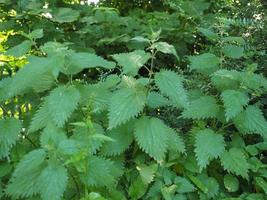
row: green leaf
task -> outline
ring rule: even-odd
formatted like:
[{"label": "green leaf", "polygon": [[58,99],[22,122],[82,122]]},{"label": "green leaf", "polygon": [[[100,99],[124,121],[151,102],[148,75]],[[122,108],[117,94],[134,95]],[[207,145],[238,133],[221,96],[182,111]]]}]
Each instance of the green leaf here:
[{"label": "green leaf", "polygon": [[144,90],[145,89],[126,88],[124,88],[114,92],[111,97],[109,107],[109,129],[114,128],[117,126],[126,122],[132,118],[138,115],[143,109],[145,105],[146,99],[146,94]]},{"label": "green leaf", "polygon": [[0,158],[8,157],[10,149],[16,144],[16,142],[19,138],[20,131],[22,127],[22,126],[21,122],[17,119],[13,118],[9,118],[5,119],[0,119]]},{"label": "green leaf", "polygon": [[261,135],[265,137],[267,137],[267,122],[263,115],[262,111],[255,105],[249,105],[247,108],[234,118],[234,123],[237,128],[241,133],[246,134],[252,134],[256,133]]},{"label": "green leaf", "polygon": [[155,78],[155,82],[156,84],[159,88],[162,94],[163,94],[169,97],[178,107],[180,106],[184,107],[188,105],[187,94],[187,93],[183,86],[183,78],[174,72],[172,71],[163,70],[158,73],[156,73]]},{"label": "green leaf", "polygon": [[104,143],[104,144],[101,149],[101,153],[108,156],[118,155],[122,153],[129,147],[133,140],[133,130],[132,121],[131,121],[127,123],[114,129],[113,129],[107,133],[107,136],[115,140],[113,141]]},{"label": "green leaf", "polygon": [[171,105],[171,102],[166,98],[159,93],[157,92],[149,92],[148,96],[147,97],[147,105],[152,108],[156,108],[165,106],[170,105]]},{"label": "green leaf", "polygon": [[200,32],[206,37],[210,40],[216,40],[220,37],[210,29],[206,28],[205,28],[200,27],[196,29]]},{"label": "green leaf", "polygon": [[144,165],[140,165],[136,167],[140,174],[141,180],[142,178],[143,183],[147,185],[153,181],[155,174],[158,168],[158,165],[154,164],[148,166]]},{"label": "green leaf", "polygon": [[139,119],[138,119],[136,123],[135,124],[135,129],[134,133],[136,138],[136,140],[141,149],[142,149],[157,161],[160,161],[164,159],[166,151],[167,151],[168,137],[168,133],[172,130],[164,124],[162,120],[155,118],[143,117]]},{"label": "green leaf", "polygon": [[189,180],[183,177],[181,177],[177,176],[174,181],[174,182],[177,186],[177,192],[180,193],[187,193],[194,192],[195,190],[195,189],[194,185],[191,184]]},{"label": "green leaf", "polygon": [[191,70],[195,70],[201,73],[208,74],[215,72],[219,67],[220,61],[220,59],[216,56],[213,54],[209,53],[205,53],[200,55],[195,56],[191,56],[189,57],[190,65],[191,66],[189,66]]},{"label": "green leaf", "polygon": [[182,113],[182,116],[185,118],[198,119],[215,118],[218,116],[220,109],[215,98],[211,96],[203,96],[196,100],[192,101],[190,105],[187,107],[185,109]]},{"label": "green leaf", "polygon": [[22,42],[22,43],[7,50],[6,54],[9,55],[16,57],[24,56],[27,52],[31,49],[32,43],[30,40],[26,40]]},{"label": "green leaf", "polygon": [[169,44],[165,42],[157,42],[153,44],[151,48],[155,48],[156,50],[161,52],[165,54],[170,54],[174,55],[177,59],[178,61],[179,59],[179,58],[177,54],[176,50],[174,46]]},{"label": "green leaf", "polygon": [[241,149],[236,148],[232,148],[228,151],[226,151],[222,154],[221,159],[222,167],[223,165],[224,169],[228,171],[237,175],[241,175],[244,178],[248,179],[248,173],[249,165],[244,154]]},{"label": "green leaf", "polygon": [[50,199],[57,200],[61,200],[63,196],[63,194],[67,186],[68,176],[67,170],[62,166],[58,164],[52,163],[51,163],[44,169],[43,170],[38,178],[37,185],[39,191],[43,200],[52,200]]},{"label": "green leaf", "polygon": [[[45,57],[47,58],[35,57],[33,56],[29,58],[29,63],[26,64],[23,68],[18,71],[12,79],[12,81],[10,84],[8,94],[9,98],[19,94],[22,94],[31,89],[36,89],[41,88],[41,92],[42,91],[49,89],[53,83],[58,73],[59,69],[59,68],[62,64],[62,61],[57,57]],[[52,80],[47,83],[47,76],[50,76]]]},{"label": "green leaf", "polygon": [[34,115],[30,124],[29,132],[33,132],[43,128],[49,123],[50,119],[50,114],[47,101],[44,101],[41,105],[37,111]]},{"label": "green leaf", "polygon": [[122,66],[123,70],[124,73],[126,74],[135,76],[138,72],[139,69],[150,59],[151,55],[142,50],[135,50],[135,51],[128,53],[124,53],[116,54],[112,55],[113,59],[117,61],[118,65]]},{"label": "green leaf", "polygon": [[239,72],[234,70],[228,70],[222,69],[224,70],[219,70],[212,74],[211,77],[211,81],[214,86],[220,90],[225,90],[229,89],[230,90],[239,89],[240,83],[240,77],[243,75]]},{"label": "green leaf", "polygon": [[29,34],[30,38],[35,39],[39,39],[43,37],[44,36],[43,29],[36,29]]},{"label": "green leaf", "polygon": [[101,57],[94,54],[88,53],[77,53],[73,52],[69,54],[71,55],[67,55],[65,59],[65,63],[64,68],[62,68],[63,73],[68,74],[76,74],[87,68],[93,68],[100,67],[106,69],[111,69],[115,67],[115,63],[104,59]]},{"label": "green leaf", "polygon": [[236,192],[239,188],[239,183],[238,179],[234,176],[230,174],[226,174],[224,177],[224,185],[226,189],[230,192]]},{"label": "green leaf", "polygon": [[140,176],[136,177],[138,178],[135,178],[129,188],[129,192],[128,190],[129,196],[132,198],[130,199],[136,200],[140,199],[145,193],[147,189],[148,186],[144,183],[143,182]]},{"label": "green leaf", "polygon": [[46,99],[50,115],[55,124],[60,127],[63,127],[64,124],[76,108],[80,99],[80,94],[78,90],[73,86],[59,86],[50,92],[49,96]]},{"label": "green leaf", "polygon": [[37,186],[38,178],[44,167],[44,162],[46,158],[46,152],[42,149],[35,149],[29,153],[24,156],[16,167],[11,179],[6,190],[6,193],[11,196],[15,198],[19,198],[19,197],[23,198],[30,197],[38,193],[38,188]]},{"label": "green leaf", "polygon": [[210,129],[205,129],[196,133],[195,140],[195,151],[198,163],[201,169],[205,168],[209,163],[212,159],[215,159],[219,157],[223,152],[225,148],[225,145],[223,136],[216,133],[214,133],[214,131]]},{"label": "green leaf", "polygon": [[185,153],[185,146],[184,142],[182,138],[177,132],[170,128],[169,127],[167,134],[168,134],[167,138],[168,136],[168,150],[172,152],[170,153]]},{"label": "green leaf", "polygon": [[206,194],[209,199],[214,197],[219,194],[219,184],[215,178],[213,177],[209,177],[206,175],[202,174],[198,176],[198,178],[205,186],[208,190],[207,190]]},{"label": "green leaf", "polygon": [[180,5],[183,10],[188,14],[191,16],[197,16],[202,15],[205,10],[209,8],[210,4],[210,3],[204,1],[204,0],[193,1],[185,0],[187,1],[183,1]]},{"label": "green leaf", "polygon": [[73,22],[77,20],[80,14],[79,11],[74,10],[70,8],[58,8],[57,7],[56,12],[53,13],[53,17],[52,19],[57,22],[62,23],[66,23]]},{"label": "green leaf", "polygon": [[112,188],[114,186],[116,179],[115,180],[116,174],[114,173],[114,169],[116,168],[112,161],[99,157],[95,156],[91,156],[90,158],[89,156],[88,166],[88,170],[86,176],[86,183],[90,186],[103,186],[110,187]]},{"label": "green leaf", "polygon": [[226,90],[222,92],[221,97],[223,101],[225,109],[226,115],[225,113],[226,117],[227,120],[231,119],[241,112],[243,109],[243,107],[247,105],[249,101],[249,98],[246,93],[240,91],[234,90]]},{"label": "green leaf", "polygon": [[56,148],[60,142],[67,139],[67,137],[64,131],[61,129],[50,123],[50,124],[47,125],[42,132],[40,138],[40,143],[43,148],[46,149],[50,150],[52,148]]},{"label": "green leaf", "polygon": [[243,55],[244,57],[244,48],[239,46],[229,44],[225,44],[227,45],[223,46],[222,52],[226,55],[225,56],[236,59],[241,58]]},{"label": "green leaf", "polygon": [[261,187],[265,194],[267,195],[267,182],[261,177],[256,177],[255,181],[256,179],[256,184],[260,187]]}]

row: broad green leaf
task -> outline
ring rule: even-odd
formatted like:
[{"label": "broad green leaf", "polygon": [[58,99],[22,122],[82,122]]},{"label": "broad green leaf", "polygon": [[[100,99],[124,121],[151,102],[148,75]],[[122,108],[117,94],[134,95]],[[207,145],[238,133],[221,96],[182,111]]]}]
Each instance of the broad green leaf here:
[{"label": "broad green leaf", "polygon": [[242,177],[247,179],[248,177],[249,164],[248,163],[244,154],[241,149],[236,148],[232,148],[228,151],[226,151],[222,154],[221,159],[222,167],[223,165],[224,169],[228,171],[237,175],[241,175]]},{"label": "broad green leaf", "polygon": [[[52,85],[55,79],[58,74],[60,66],[62,65],[62,61],[57,57],[45,57],[47,58],[39,57],[35,57],[33,56],[28,59],[29,63],[26,64],[23,68],[18,71],[12,79],[12,81],[10,84],[8,94],[9,98],[19,94],[22,94],[31,89],[37,89],[37,93],[39,88],[41,92],[48,89],[52,86]],[[51,81],[47,81],[47,76],[51,77]]]},{"label": "broad green leaf", "polygon": [[191,66],[189,66],[191,70],[195,70],[201,73],[207,74],[211,74],[211,73],[216,71],[219,68],[220,60],[216,55],[209,53],[205,53],[195,56],[191,56],[189,57],[190,65]]},{"label": "broad green leaf", "polygon": [[163,70],[161,71],[155,75],[155,82],[156,84],[159,88],[162,94],[163,94],[169,97],[173,101],[176,106],[181,107],[179,106],[186,107],[188,104],[187,95],[187,91],[184,89],[183,84],[183,78],[174,72],[172,71]]},{"label": "broad green leaf", "polygon": [[129,75],[133,75],[133,76],[137,75],[139,69],[150,59],[151,55],[142,50],[135,50],[135,51],[128,53],[124,53],[116,54],[112,55],[113,59],[116,60],[119,66],[122,66],[123,70],[124,73]]},{"label": "broad green leaf", "polygon": [[237,128],[241,133],[246,134],[252,134],[256,133],[261,135],[265,137],[267,137],[267,122],[261,110],[255,105],[250,105],[248,106],[247,106],[246,110],[243,111],[234,118],[234,123]]},{"label": "broad green leaf", "polygon": [[171,105],[171,102],[166,98],[159,93],[157,92],[150,92],[147,97],[147,105],[152,108],[156,108],[165,106],[170,105]]},{"label": "broad green leaf", "polygon": [[13,118],[9,118],[5,119],[0,119],[0,158],[7,157],[8,157],[10,149],[16,144],[16,142],[19,138],[19,136],[22,126],[21,122],[17,119]]},{"label": "broad green leaf", "polygon": [[65,59],[65,63],[64,68],[62,68],[63,73],[68,74],[76,74],[87,68],[94,68],[99,67],[107,69],[111,69],[115,67],[115,63],[104,59],[101,57],[94,54],[88,53],[77,53],[73,52],[69,54],[71,55],[67,55]]},{"label": "broad green leaf", "polygon": [[183,1],[180,5],[183,10],[188,14],[191,16],[197,16],[202,15],[205,10],[209,8],[210,4],[211,3],[206,2],[203,0],[199,0],[196,2],[197,1],[185,0],[187,1]]},{"label": "broad green leaf", "polygon": [[135,130],[134,132],[136,140],[141,149],[143,150],[152,157],[156,160],[159,161],[163,160],[165,158],[165,154],[167,150],[168,138],[168,134],[171,130],[169,127],[164,124],[162,120],[155,118],[143,117],[139,119],[138,119],[135,124]]},{"label": "broad green leaf", "polygon": [[135,117],[142,111],[145,105],[146,99],[146,94],[143,88],[123,88],[113,93],[110,99],[109,109],[109,115],[108,113],[109,121],[109,129],[114,128],[121,124],[122,124]]},{"label": "broad green leaf", "polygon": [[169,44],[165,42],[157,42],[153,44],[152,47],[153,48],[157,49],[156,50],[161,52],[165,54],[170,54],[174,55],[177,59],[178,60],[179,60],[179,56],[177,54],[176,50],[174,46]]},{"label": "broad green leaf", "polygon": [[34,30],[29,34],[30,38],[37,39],[39,39],[43,37],[44,36],[43,29],[36,29]]},{"label": "broad green leaf", "polygon": [[200,28],[197,28],[199,32],[200,32],[206,37],[210,40],[216,40],[220,37],[210,29],[206,28],[198,27]]},{"label": "broad green leaf", "polygon": [[209,177],[206,175],[202,174],[198,176],[198,178],[205,186],[208,190],[207,190],[206,194],[209,199],[214,198],[219,194],[219,190],[220,190],[218,181],[213,177]]},{"label": "broad green leaf", "polygon": [[195,189],[194,185],[191,184],[189,180],[183,177],[177,176],[174,181],[174,182],[177,186],[177,192],[180,193],[187,193],[194,192],[195,190]]},{"label": "broad green leaf", "polygon": [[223,46],[222,51],[225,55],[225,56],[236,59],[241,58],[243,55],[244,57],[244,48],[239,46],[229,44],[225,44],[227,45]]},{"label": "broad green leaf", "polygon": [[177,132],[172,129],[169,128],[168,132],[165,132],[169,135],[167,136],[168,138],[168,150],[172,152],[170,153],[185,153],[185,146],[184,142],[182,138]]},{"label": "broad green leaf", "polygon": [[158,165],[154,164],[148,166],[144,165],[140,165],[136,167],[139,172],[141,178],[144,184],[146,184],[146,185],[152,182],[154,178],[156,172],[158,168]]},{"label": "broad green leaf", "polygon": [[230,43],[236,43],[240,45],[245,45],[245,41],[242,37],[238,37],[228,36],[230,37],[226,37],[222,38],[222,41]]},{"label": "broad green leaf", "polygon": [[80,12],[72,9],[70,8],[57,8],[55,12],[54,11],[53,16],[52,20],[53,20],[60,23],[67,23],[76,21],[80,15]]},{"label": "broad green leaf", "polygon": [[256,184],[260,187],[261,187],[265,194],[267,195],[267,181],[266,181],[261,177],[256,177],[255,181],[256,179]]},{"label": "broad green leaf", "polygon": [[243,75],[239,72],[234,70],[227,70],[223,69],[217,71],[211,75],[211,81],[214,86],[220,90],[225,90],[229,89],[230,90],[239,89],[240,85],[240,81],[239,83],[240,77]]},{"label": "broad green leaf", "polygon": [[145,193],[147,189],[148,185],[144,184],[140,176],[139,176],[133,180],[129,188],[128,193],[131,198],[131,199],[136,200],[140,199]]},{"label": "broad green leaf", "polygon": [[63,196],[64,191],[66,190],[68,178],[68,174],[66,168],[60,165],[55,163],[51,163],[44,169],[43,170],[38,178],[37,182],[37,186],[40,194],[43,200],[52,200],[50,199],[57,200],[61,200]]},{"label": "broad green leaf", "polygon": [[219,157],[223,152],[225,148],[225,145],[223,136],[214,132],[213,130],[209,129],[205,129],[196,133],[195,140],[195,147],[194,151],[195,151],[198,163],[200,167],[200,169],[206,168],[210,161]]},{"label": "broad green leaf", "polygon": [[29,132],[33,132],[43,128],[49,123],[51,116],[50,118],[50,114],[47,101],[44,101],[40,106],[39,108],[32,118],[32,120],[30,124]]},{"label": "broad green leaf", "polygon": [[[79,143],[79,147],[87,150],[87,152],[94,153],[101,148],[101,147],[106,140],[107,135],[106,137],[105,137],[103,128],[98,124],[94,123],[93,123],[88,127],[89,126],[82,127],[84,126],[79,126],[75,127],[74,132],[74,134],[69,138],[76,141]],[[104,138],[99,137],[99,135],[103,135]]]},{"label": "broad green leaf", "polygon": [[108,136],[114,140],[115,141],[105,142],[101,149],[101,153],[102,153],[105,155],[111,156],[114,155],[118,155],[122,153],[129,147],[133,140],[133,130],[132,121],[129,122],[123,125],[113,129],[107,133],[107,137]]},{"label": "broad green leaf", "polygon": [[9,92],[10,87],[12,84],[12,78],[8,77],[3,79],[0,82],[0,102],[4,101],[5,100],[9,99],[10,95],[9,93],[10,91]]},{"label": "broad green leaf", "polygon": [[241,112],[243,109],[243,107],[247,105],[249,101],[249,98],[246,93],[240,91],[234,90],[226,90],[222,92],[221,97],[223,101],[225,109],[226,117],[227,120],[231,119]]},{"label": "broad green leaf", "polygon": [[212,118],[216,118],[218,116],[220,109],[215,98],[211,96],[203,96],[196,100],[192,101],[190,105],[187,107],[185,109],[182,113],[183,118],[200,119]]},{"label": "broad green leaf", "polygon": [[40,143],[43,148],[46,149],[50,150],[52,147],[52,149],[57,147],[61,141],[62,141],[68,138],[67,137],[64,131],[61,129],[50,123],[50,124],[47,125],[43,130],[40,137]]},{"label": "broad green leaf", "polygon": [[234,176],[230,174],[226,174],[224,177],[224,185],[226,189],[230,192],[236,192],[239,188],[239,183],[238,179]]},{"label": "broad green leaf", "polygon": [[50,115],[55,124],[59,127],[62,127],[64,124],[68,119],[72,113],[76,108],[80,99],[80,94],[78,90],[73,86],[59,86],[50,92],[50,93],[46,100]]},{"label": "broad green leaf", "polygon": [[33,196],[39,192],[37,186],[38,178],[44,167],[44,162],[46,158],[46,152],[42,149],[35,149],[29,153],[24,156],[16,167],[11,179],[6,190],[6,193],[11,196],[15,198],[19,198],[20,197],[24,198]]},{"label": "broad green leaf", "polygon": [[95,156],[91,156],[90,158],[89,156],[88,166],[88,170],[86,176],[86,184],[88,184],[90,186],[104,186],[112,188],[114,186],[116,179],[116,175],[114,172],[115,168],[116,168],[112,161],[99,157]]},{"label": "broad green leaf", "polygon": [[22,43],[7,50],[6,54],[9,55],[16,57],[24,56],[27,52],[31,49],[32,43],[30,40],[26,40],[22,42]]}]

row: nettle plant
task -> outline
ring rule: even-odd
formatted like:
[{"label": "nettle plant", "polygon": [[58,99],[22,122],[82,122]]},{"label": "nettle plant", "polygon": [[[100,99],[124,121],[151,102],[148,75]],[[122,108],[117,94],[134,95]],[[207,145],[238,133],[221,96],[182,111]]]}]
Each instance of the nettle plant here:
[{"label": "nettle plant", "polygon": [[[232,200],[265,200],[267,193],[267,165],[266,156],[267,122],[262,111],[262,96],[267,92],[267,79],[257,71],[257,63],[250,63],[250,58],[256,54],[254,49],[249,47],[244,39],[238,36],[226,36],[224,30],[219,34],[207,27],[199,27],[195,30],[209,41],[208,47],[193,56],[179,57],[175,47],[161,38],[161,31],[152,31],[148,36],[140,35],[129,39],[139,47],[130,51],[109,53],[106,57],[100,56],[91,49],[85,52],[74,46],[81,41],[65,42],[47,41],[40,45],[36,41],[46,36],[43,29],[36,29],[27,33],[21,31],[17,33],[9,32],[2,34],[3,42],[7,42],[13,33],[22,35],[24,39],[21,43],[10,48],[4,49],[2,57],[9,68],[1,71],[0,92],[1,107],[0,132],[0,171],[2,199],[41,199],[48,200],[71,199],[94,200],[148,199],[183,200],[211,199]],[[60,8],[51,20],[57,23],[66,25],[77,20],[79,14],[70,8]],[[187,62],[187,68],[164,66],[162,59],[176,63]],[[203,1],[199,9],[207,9],[209,5]],[[245,63],[246,67],[240,67],[240,59]],[[55,35],[59,29],[55,28]]]}]

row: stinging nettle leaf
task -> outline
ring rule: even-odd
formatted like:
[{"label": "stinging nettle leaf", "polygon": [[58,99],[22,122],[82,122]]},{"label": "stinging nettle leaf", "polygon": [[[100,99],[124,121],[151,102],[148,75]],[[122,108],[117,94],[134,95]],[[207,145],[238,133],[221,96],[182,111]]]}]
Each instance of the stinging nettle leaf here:
[{"label": "stinging nettle leaf", "polygon": [[142,117],[136,121],[135,126],[134,134],[137,142],[141,149],[143,150],[152,157],[156,160],[159,161],[163,160],[165,158],[165,154],[167,150],[168,140],[168,133],[171,129],[164,124],[161,120],[156,118]]},{"label": "stinging nettle leaf", "polygon": [[61,200],[63,196],[63,194],[67,186],[68,178],[68,174],[66,168],[60,165],[55,163],[51,163],[44,169],[42,171],[37,181],[37,187],[41,196],[43,200],[52,200],[50,199],[57,200]]},{"label": "stinging nettle leaf", "polygon": [[255,105],[248,105],[246,109],[236,116],[233,120],[235,125],[240,132],[244,134],[252,134],[256,133],[261,135],[265,137],[266,139],[267,135],[267,122],[261,110]]},{"label": "stinging nettle leaf", "polygon": [[53,17],[52,20],[53,20],[60,23],[68,23],[76,21],[80,15],[80,12],[76,10],[74,10],[70,8],[58,8],[57,7],[56,12],[53,13]]},{"label": "stinging nettle leaf", "polygon": [[243,109],[243,107],[247,105],[249,101],[249,98],[246,93],[240,91],[234,90],[226,90],[222,92],[221,97],[223,101],[225,109],[226,115],[225,113],[226,117],[227,120],[231,119],[241,112]]},{"label": "stinging nettle leaf", "polygon": [[144,90],[145,89],[126,88],[124,88],[114,92],[111,97],[109,107],[109,115],[108,113],[109,121],[109,128],[111,129],[116,127],[119,125],[124,123],[138,115],[143,109],[145,105],[146,99],[146,94]]},{"label": "stinging nettle leaf", "polygon": [[118,63],[118,65],[122,66],[123,70],[124,73],[126,74],[135,76],[138,72],[139,69],[149,60],[151,56],[150,53],[146,53],[145,51],[141,50],[135,50],[135,51],[128,53],[124,53],[116,54],[112,55],[113,59],[117,61]]},{"label": "stinging nettle leaf", "polygon": [[156,73],[155,78],[155,82],[156,84],[159,88],[162,94],[163,94],[169,97],[173,101],[176,106],[181,107],[179,106],[185,107],[188,105],[187,92],[184,88],[183,85],[183,78],[174,72],[172,71],[163,70],[158,73]]},{"label": "stinging nettle leaf", "polygon": [[46,100],[50,115],[52,119],[57,126],[62,127],[72,113],[76,108],[80,99],[80,94],[78,90],[73,86],[59,86],[50,92],[50,93]]},{"label": "stinging nettle leaf", "polygon": [[249,165],[244,154],[241,149],[236,148],[232,148],[228,151],[226,151],[222,154],[221,159],[222,167],[223,165],[224,169],[237,175],[241,175],[244,178],[248,179],[248,175]]},{"label": "stinging nettle leaf", "polygon": [[114,140],[114,141],[104,143],[101,149],[101,153],[108,156],[117,155],[121,154],[122,153],[129,147],[133,140],[133,125],[132,127],[133,122],[131,121],[129,121],[129,122],[123,125],[113,129],[107,133],[107,137],[108,136]]},{"label": "stinging nettle leaf", "polygon": [[17,119],[13,118],[9,118],[5,119],[0,119],[0,158],[7,157],[12,146],[15,145],[16,142],[19,138],[20,131],[22,127],[22,126],[21,122]]},{"label": "stinging nettle leaf", "polygon": [[22,42],[22,43],[7,50],[6,54],[9,55],[16,57],[24,56],[27,52],[31,49],[32,43],[30,40],[26,40]]},{"label": "stinging nettle leaf", "polygon": [[186,107],[184,111],[182,113],[183,118],[199,119],[214,118],[218,117],[218,116],[220,109],[215,98],[211,96],[203,96],[196,100],[192,101],[190,105]]},{"label": "stinging nettle leaf", "polygon": [[191,66],[189,66],[191,70],[195,70],[201,73],[208,74],[209,74],[216,71],[219,68],[220,60],[216,55],[209,53],[206,53],[195,56],[191,56],[189,57],[190,65]]},{"label": "stinging nettle leaf", "polygon": [[210,129],[205,129],[196,133],[195,140],[195,147],[194,151],[195,151],[198,163],[201,169],[205,168],[209,163],[212,159],[215,159],[219,157],[223,152],[225,148],[225,144],[223,136],[218,134],[219,133],[214,133],[214,131]]},{"label": "stinging nettle leaf", "polygon": [[239,46],[228,44],[227,44],[223,47],[222,51],[225,55],[225,56],[236,59],[241,58],[243,55],[244,57],[244,48]]},{"label": "stinging nettle leaf", "polygon": [[239,188],[239,183],[238,179],[234,176],[230,174],[226,174],[224,177],[224,185],[226,189],[230,192],[236,192]]},{"label": "stinging nettle leaf", "polygon": [[88,171],[86,175],[86,183],[90,186],[103,186],[111,188],[113,188],[116,181],[116,177],[118,176],[117,170],[118,170],[114,163],[112,161],[99,157],[95,156],[91,156],[90,158],[89,156],[88,167]]},{"label": "stinging nettle leaf", "polygon": [[179,56],[177,54],[176,50],[174,46],[169,44],[165,42],[157,42],[153,44],[151,48],[155,48],[156,50],[161,52],[165,54],[171,54],[175,56],[177,60],[179,60]]},{"label": "stinging nettle leaf", "polygon": [[35,149],[29,153],[24,156],[16,167],[11,179],[6,190],[6,193],[11,196],[15,198],[19,198],[20,197],[24,198],[26,197],[30,197],[38,193],[38,189],[37,184],[38,178],[44,167],[44,163],[46,156],[46,152],[42,149]]},{"label": "stinging nettle leaf", "polygon": [[63,73],[68,74],[76,74],[80,72],[84,69],[89,68],[93,68],[100,67],[106,69],[111,69],[115,67],[115,63],[110,61],[108,61],[101,57],[97,55],[89,53],[83,53],[85,52],[79,53],[72,52],[69,56],[68,54],[65,59],[65,64],[63,68],[62,69]]}]

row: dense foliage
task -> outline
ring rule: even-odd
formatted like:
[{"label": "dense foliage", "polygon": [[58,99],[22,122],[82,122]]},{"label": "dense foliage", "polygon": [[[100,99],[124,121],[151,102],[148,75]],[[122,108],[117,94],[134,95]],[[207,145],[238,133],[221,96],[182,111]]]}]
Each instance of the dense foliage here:
[{"label": "dense foliage", "polygon": [[177,200],[265,200],[267,195],[267,133],[266,108],[267,104],[266,53],[266,35],[265,17],[266,5],[259,0],[245,1],[220,0],[216,1],[193,0],[137,1],[102,0],[99,5],[89,4],[85,1],[55,0],[0,0],[0,199],[57,200],[61,199],[94,200],[152,199]]}]

